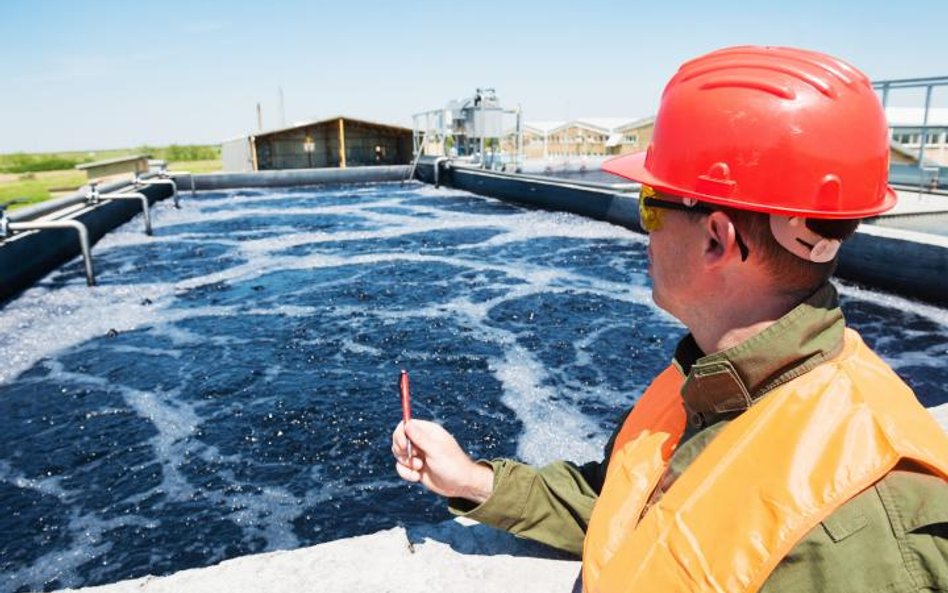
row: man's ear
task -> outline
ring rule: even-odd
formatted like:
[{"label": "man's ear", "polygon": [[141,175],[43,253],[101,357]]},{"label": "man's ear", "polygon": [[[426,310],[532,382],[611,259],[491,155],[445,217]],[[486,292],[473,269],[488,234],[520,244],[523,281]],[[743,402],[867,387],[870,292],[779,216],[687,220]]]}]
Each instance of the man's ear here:
[{"label": "man's ear", "polygon": [[707,264],[716,265],[723,263],[732,257],[741,258],[736,238],[736,228],[728,215],[719,211],[714,211],[706,217],[704,226],[705,236],[705,248],[704,257]]}]

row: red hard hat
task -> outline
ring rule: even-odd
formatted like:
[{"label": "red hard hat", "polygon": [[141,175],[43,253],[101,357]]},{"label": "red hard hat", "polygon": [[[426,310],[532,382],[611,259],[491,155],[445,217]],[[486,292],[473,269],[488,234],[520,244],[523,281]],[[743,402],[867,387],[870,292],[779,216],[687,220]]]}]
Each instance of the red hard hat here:
[{"label": "red hard hat", "polygon": [[610,159],[602,169],[670,193],[731,207],[784,215],[818,218],[862,218],[879,214],[895,206],[896,194],[887,184],[889,153],[888,130],[883,110],[867,76],[847,63],[821,53],[791,48],[747,46],[721,49],[683,64],[665,88],[647,151]]}]

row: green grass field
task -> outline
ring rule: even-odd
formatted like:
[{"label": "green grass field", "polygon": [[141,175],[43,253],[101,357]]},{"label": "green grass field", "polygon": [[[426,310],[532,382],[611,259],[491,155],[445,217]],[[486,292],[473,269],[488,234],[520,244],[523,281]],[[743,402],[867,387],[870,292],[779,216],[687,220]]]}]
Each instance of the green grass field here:
[{"label": "green grass field", "polygon": [[[0,155],[0,205],[16,201],[9,209],[19,208],[77,190],[88,181],[85,173],[74,169],[72,163],[88,162],[138,154],[147,154],[167,161],[169,171],[180,170],[201,173],[219,171],[222,165],[218,146],[176,146],[167,147],[142,147],[131,149],[30,154],[21,153]],[[45,169],[64,164],[67,168],[49,170]],[[33,170],[29,172],[20,172],[24,168]]]},{"label": "green grass field", "polygon": [[168,171],[186,171],[197,174],[200,173],[208,173],[221,171],[222,167],[222,162],[219,158],[214,160],[202,160],[173,162],[169,162]]},{"label": "green grass field", "polygon": [[10,209],[21,207],[48,199],[53,196],[53,192],[62,193],[75,190],[88,181],[84,172],[73,170],[64,170],[16,175],[6,175],[0,178],[0,203],[7,203],[15,200],[21,203],[11,204]]}]

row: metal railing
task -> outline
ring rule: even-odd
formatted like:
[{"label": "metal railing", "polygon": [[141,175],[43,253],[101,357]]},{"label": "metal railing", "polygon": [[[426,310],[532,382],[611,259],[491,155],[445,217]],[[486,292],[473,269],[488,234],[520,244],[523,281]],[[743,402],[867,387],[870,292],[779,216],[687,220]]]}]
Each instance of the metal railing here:
[{"label": "metal railing", "polygon": [[[159,178],[157,179],[152,178],[145,180],[140,175],[136,174],[133,179],[133,186],[136,188],[144,187],[152,185],[169,185],[172,190],[172,197],[174,206],[176,209],[180,209],[176,182],[166,175],[159,174]],[[192,193],[193,191],[193,175],[192,177]]]},{"label": "metal railing", "polygon": [[157,177],[143,178],[136,174],[130,185],[126,182],[108,186],[109,190],[104,192],[100,190],[98,181],[91,181],[87,190],[66,198],[51,200],[8,216],[7,207],[16,204],[23,203],[27,200],[12,200],[0,204],[0,244],[20,233],[34,231],[71,229],[77,232],[84,263],[87,285],[94,286],[96,282],[88,228],[83,222],[67,216],[77,211],[76,207],[82,205],[94,207],[101,203],[113,200],[133,200],[141,203],[144,221],[145,233],[149,236],[153,234],[151,220],[149,199],[144,193],[136,191],[124,191],[128,188],[142,188],[152,185],[166,185],[171,186],[175,207],[179,207],[177,185],[169,176],[173,174],[186,174],[191,177],[192,195],[195,191],[194,177],[188,172],[166,172],[162,170]]},{"label": "metal railing", "polygon": [[86,194],[86,199],[89,204],[97,204],[102,200],[136,200],[141,202],[144,221],[145,232],[148,236],[153,235],[150,214],[150,207],[148,198],[144,193],[138,192],[113,192],[105,194],[100,194],[97,180],[90,183],[90,188]]},{"label": "metal railing", "polygon": [[[882,80],[871,83],[875,89],[881,91],[881,99],[884,110],[888,105],[890,91],[898,89],[925,89],[925,98],[923,116],[920,131],[920,142],[918,160],[919,169],[924,168],[925,149],[929,126],[929,116],[931,108],[932,92],[935,87],[948,86],[948,76],[936,77]],[[940,128],[945,126],[936,126]]]},{"label": "metal railing", "polygon": [[95,276],[91,251],[91,245],[87,227],[81,222],[73,219],[51,220],[9,221],[6,212],[6,206],[19,202],[15,200],[0,205],[0,244],[16,232],[37,231],[52,229],[72,229],[77,231],[84,263],[87,285],[95,286]]}]

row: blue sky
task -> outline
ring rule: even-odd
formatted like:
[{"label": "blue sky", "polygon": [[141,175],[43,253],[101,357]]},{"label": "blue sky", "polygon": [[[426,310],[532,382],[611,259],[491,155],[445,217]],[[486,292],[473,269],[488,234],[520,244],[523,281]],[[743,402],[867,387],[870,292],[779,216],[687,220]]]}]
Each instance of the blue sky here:
[{"label": "blue sky", "polygon": [[[477,86],[494,87],[505,107],[521,106],[528,121],[584,117],[640,117],[654,113],[663,84],[683,61],[716,48],[741,44],[791,45],[819,50],[847,59],[875,79],[948,75],[948,0],[905,2],[806,0],[633,1],[527,2],[485,0],[474,2],[403,0],[219,2],[164,0],[160,2],[0,0],[0,152],[66,150],[215,142],[256,129],[255,103],[262,103],[265,128],[280,125],[278,87],[284,89],[286,122],[341,114],[409,126],[412,113],[440,107],[450,99],[470,95]],[[920,104],[918,96],[893,96],[895,103]],[[948,88],[936,91],[936,103],[948,105]]]}]

